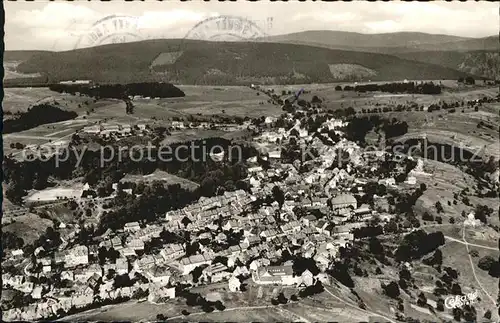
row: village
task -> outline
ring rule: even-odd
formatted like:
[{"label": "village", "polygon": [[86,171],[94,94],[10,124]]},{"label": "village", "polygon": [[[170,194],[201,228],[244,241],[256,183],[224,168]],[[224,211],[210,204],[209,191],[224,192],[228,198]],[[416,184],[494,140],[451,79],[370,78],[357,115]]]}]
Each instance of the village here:
[{"label": "village", "polygon": [[[199,201],[181,209],[167,212],[161,222],[142,225],[137,222],[129,222],[120,230],[93,237],[87,245],[74,242],[80,227],[61,224],[60,229],[70,232],[64,236],[65,242],[52,254],[38,247],[31,256],[20,250],[13,251],[11,256],[23,265],[23,273],[13,274],[4,271],[2,286],[17,289],[34,300],[29,305],[3,311],[6,320],[33,320],[58,316],[92,307],[107,301],[134,299],[145,299],[155,302],[176,298],[176,286],[183,284],[198,286],[225,283],[229,292],[240,293],[244,284],[290,286],[300,289],[315,285],[318,281],[326,285],[330,284],[330,277],[326,272],[340,255],[340,249],[348,247],[355,238],[353,231],[363,227],[375,219],[387,224],[393,217],[384,198],[375,196],[377,209],[365,204],[359,205],[351,191],[361,192],[370,179],[369,170],[374,171],[378,160],[383,160],[384,152],[380,152],[370,163],[365,162],[362,148],[344,138],[335,142],[326,135],[329,130],[342,137],[340,129],[345,124],[339,119],[326,119],[321,125],[323,140],[308,132],[307,127],[295,118],[296,113],[284,113],[282,120],[296,124],[288,130],[276,126],[277,118],[267,118],[263,124],[252,128],[260,132],[252,139],[262,155],[247,160],[249,191],[238,190],[211,197],[201,197]],[[285,162],[282,147],[291,142],[302,149],[313,148],[317,157],[302,163],[297,160],[291,163]],[[312,259],[321,271],[313,273],[308,268],[298,275],[294,273],[292,260],[283,261],[284,255]],[[103,126],[83,129],[87,133],[128,133],[132,127]],[[395,179],[375,177],[376,182],[396,187]],[[411,172],[405,182],[397,184],[410,187],[416,184]],[[347,151],[350,160],[339,160],[339,151]],[[187,242],[181,233],[189,231],[194,240]],[[146,125],[138,125],[137,130],[146,132]],[[420,160],[414,170],[423,169]]]}]

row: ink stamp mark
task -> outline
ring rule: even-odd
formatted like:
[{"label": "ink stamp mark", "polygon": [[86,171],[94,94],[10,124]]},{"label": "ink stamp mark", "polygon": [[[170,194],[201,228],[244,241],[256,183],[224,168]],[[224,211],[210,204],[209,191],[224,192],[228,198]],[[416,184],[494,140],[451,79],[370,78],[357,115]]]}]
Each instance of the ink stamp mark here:
[{"label": "ink stamp mark", "polygon": [[184,39],[193,39],[213,41],[248,41],[266,36],[266,34],[262,28],[258,26],[258,24],[248,19],[242,17],[226,15],[220,15],[222,16],[210,17],[198,23],[190,30],[189,30]]},{"label": "ink stamp mark", "polygon": [[88,31],[80,36],[74,47],[74,49],[108,44],[130,42],[135,41],[139,41],[144,39],[138,27],[138,17],[128,16],[110,15],[94,23]]}]

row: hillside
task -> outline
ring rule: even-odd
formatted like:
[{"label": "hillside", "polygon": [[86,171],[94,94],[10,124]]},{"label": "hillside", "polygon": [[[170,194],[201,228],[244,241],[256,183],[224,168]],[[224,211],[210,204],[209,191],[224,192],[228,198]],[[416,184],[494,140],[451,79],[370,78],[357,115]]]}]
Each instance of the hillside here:
[{"label": "hillside", "polygon": [[30,50],[16,50],[12,51],[6,50],[4,53],[4,62],[14,61],[18,61],[20,62],[28,60],[28,59],[34,55],[44,53],[48,53],[48,51]]},{"label": "hillside", "polygon": [[[295,83],[319,83],[352,80],[450,79],[455,79],[465,74],[453,69],[399,58],[394,56],[372,53],[328,49],[301,45],[272,43],[216,42],[169,40],[150,40],[140,42],[108,45],[62,52],[50,52],[37,54],[18,66],[18,72],[31,73],[39,72],[48,76],[50,82],[72,79],[91,79],[97,82],[108,83],[140,82],[158,80],[180,84],[248,84],[254,82],[272,84]],[[157,57],[166,53],[174,53],[173,58],[162,63]],[[345,70],[362,71],[360,75],[345,73]],[[346,64],[353,66],[346,70]],[[339,67],[343,73],[336,72]]]},{"label": "hillside", "polygon": [[351,32],[324,30],[316,30],[266,37],[265,41],[281,43],[282,42],[291,42],[320,44],[342,48],[362,48],[373,47],[377,48],[392,47],[410,47],[425,44],[436,44],[466,40],[469,38],[455,36],[435,34],[431,34],[416,32],[402,32],[374,34],[366,34]]},{"label": "hillside", "polygon": [[492,36],[481,38],[469,38],[445,35],[439,35],[411,32],[405,32],[382,34],[365,34],[324,30],[322,31],[310,31],[267,37],[261,40],[266,42],[289,43],[315,46],[328,48],[391,54],[421,51],[470,51],[485,50],[489,51],[496,50],[500,50],[500,44],[498,40],[498,36]]},{"label": "hillside", "polygon": [[426,62],[451,68],[459,70],[471,74],[484,76],[491,79],[498,79],[500,76],[500,55],[498,51],[473,51],[469,52],[447,51],[424,51],[420,52],[413,52],[397,54],[396,56],[405,59],[414,60],[422,62]]}]

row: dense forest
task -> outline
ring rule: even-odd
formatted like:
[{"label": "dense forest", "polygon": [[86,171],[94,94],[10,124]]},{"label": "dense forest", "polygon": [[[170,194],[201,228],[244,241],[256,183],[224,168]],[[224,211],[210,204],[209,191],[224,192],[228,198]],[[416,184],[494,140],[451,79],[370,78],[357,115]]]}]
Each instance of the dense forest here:
[{"label": "dense forest", "polygon": [[156,97],[162,98],[175,97],[184,97],[185,93],[170,83],[156,82],[144,82],[142,83],[116,84],[104,84],[91,86],[83,84],[84,85],[77,84],[73,85],[63,84],[53,84],[49,86],[49,89],[60,93],[69,93],[74,95],[77,93],[88,95],[97,99],[102,98],[108,98],[123,99],[129,96]]},{"label": "dense forest", "polygon": [[77,113],[70,111],[66,111],[48,104],[39,104],[41,105],[36,105],[31,108],[25,113],[20,113],[18,118],[4,120],[3,125],[3,132],[4,134],[17,132],[33,128],[44,124],[58,122],[73,119],[77,117]]}]

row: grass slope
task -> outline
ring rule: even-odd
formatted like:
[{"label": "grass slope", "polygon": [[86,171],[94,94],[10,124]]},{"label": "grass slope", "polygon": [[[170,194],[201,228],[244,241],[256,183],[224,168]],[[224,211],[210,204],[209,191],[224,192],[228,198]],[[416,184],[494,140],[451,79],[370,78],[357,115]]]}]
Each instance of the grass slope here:
[{"label": "grass slope", "polygon": [[363,34],[347,32],[329,31],[309,31],[268,37],[260,40],[269,42],[298,44],[329,48],[390,54],[420,51],[472,51],[481,50],[496,51],[500,50],[500,44],[498,40],[498,36],[492,36],[480,38],[469,38],[445,35],[438,35],[414,32],[406,32],[379,34]]},{"label": "grass slope", "polygon": [[469,38],[438,34],[431,34],[416,32],[400,32],[392,33],[366,34],[351,32],[324,30],[314,30],[288,34],[266,37],[266,41],[275,42],[304,42],[321,44],[333,46],[341,46],[347,48],[370,47],[396,47],[415,46],[421,44],[436,44],[450,42],[467,40]]},{"label": "grass slope", "polygon": [[[430,64],[402,59],[394,56],[363,52],[336,50],[291,44],[263,43],[186,41],[176,40],[152,40],[125,44],[115,44],[63,52],[51,52],[34,55],[27,61],[19,65],[18,71],[25,73],[39,72],[48,75],[51,81],[74,79],[92,79],[98,82],[135,82],[159,80],[180,84],[246,84],[257,82],[272,84],[295,83],[319,83],[339,81],[332,76],[328,65],[335,64],[356,64],[375,71],[376,75],[369,79],[376,80],[419,79],[455,79],[464,74],[456,70]],[[156,65],[153,70],[150,65],[161,53],[176,52],[183,52],[176,60],[165,65]]]}]

